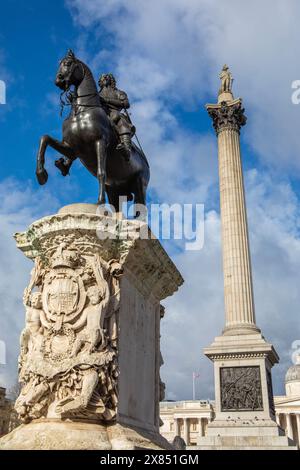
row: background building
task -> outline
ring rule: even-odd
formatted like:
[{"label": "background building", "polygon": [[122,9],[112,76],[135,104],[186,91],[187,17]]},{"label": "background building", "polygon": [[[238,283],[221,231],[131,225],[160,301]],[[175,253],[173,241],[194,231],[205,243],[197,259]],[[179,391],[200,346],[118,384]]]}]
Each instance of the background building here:
[{"label": "background building", "polygon": [[[160,407],[160,416],[163,423],[160,429],[163,436],[171,443],[176,435],[182,437],[188,446],[193,446],[197,445],[197,438],[206,436],[207,426],[215,417],[215,402],[207,400],[189,400],[175,402],[169,401],[161,402]],[[297,363],[289,368],[286,375],[285,380],[286,395],[274,397],[275,410],[277,423],[285,432],[286,436],[293,440],[300,447],[300,356],[298,356]]]},{"label": "background building", "polygon": [[207,400],[189,400],[185,401],[172,402],[170,401],[161,402],[160,407],[160,416],[163,423],[160,429],[160,433],[171,443],[177,434],[182,437],[187,445],[197,445],[197,438],[205,436],[208,423],[212,421],[214,417],[214,403]]},{"label": "background building", "polygon": [[2,387],[0,387],[0,437],[9,432],[14,428],[16,424],[15,423],[17,419],[13,406],[13,402],[7,398],[6,397],[6,389]]},{"label": "background building", "polygon": [[287,436],[295,441],[300,447],[300,356],[298,356],[296,364],[292,365],[288,370],[285,379],[286,395],[274,397],[276,416],[276,420],[279,426],[285,430]]}]

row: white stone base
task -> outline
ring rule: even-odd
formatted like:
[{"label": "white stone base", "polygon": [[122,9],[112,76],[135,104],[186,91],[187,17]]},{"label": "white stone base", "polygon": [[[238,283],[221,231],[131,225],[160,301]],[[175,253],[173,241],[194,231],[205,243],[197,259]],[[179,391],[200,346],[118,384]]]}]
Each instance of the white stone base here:
[{"label": "white stone base", "polygon": [[280,428],[277,425],[274,421],[270,420],[253,420],[245,421],[239,420],[230,422],[229,420],[215,420],[208,425],[207,435],[211,437],[222,436],[230,436],[230,435],[242,437],[251,436],[269,436],[273,437],[285,435],[284,431]]},{"label": "white stone base", "polygon": [[[215,338],[213,344],[204,350],[205,355],[211,359],[214,364],[215,386],[215,421],[209,424],[208,429],[213,428],[218,425],[212,423],[223,423],[226,427],[232,424],[237,425],[243,422],[249,430],[254,424],[261,423],[268,426],[276,426],[271,386],[271,377],[270,373],[272,365],[278,361],[278,357],[272,345],[265,340],[261,333],[246,334],[245,332],[240,334],[223,335]],[[222,386],[221,381],[221,373],[222,369],[227,367],[231,368],[254,367],[259,368],[261,399],[261,406],[256,408],[246,410],[235,408],[223,408],[221,402],[221,390]]]},{"label": "white stone base", "polygon": [[155,450],[172,449],[172,445],[158,433],[148,433],[143,430],[134,429],[118,424],[107,426],[97,424],[67,421],[63,422],[59,420],[38,420],[29,424],[21,425],[10,433],[0,439],[0,450],[128,450],[151,449]]},{"label": "white stone base", "polygon": [[272,437],[274,436],[216,436],[212,437],[202,437],[197,446],[193,446],[193,449],[198,450],[269,450],[298,450],[298,447],[291,440],[284,436]]},{"label": "white stone base", "polygon": [[[214,362],[215,382],[215,419],[207,426],[207,435],[197,439],[197,448],[203,450],[297,450],[297,445],[285,435],[283,430],[276,423],[272,396],[271,377],[271,367],[278,361],[278,357],[272,345],[266,341],[260,332],[254,329],[251,334],[250,329],[236,328],[236,330],[230,329],[225,330],[222,336],[216,338],[211,346],[205,349],[205,354]],[[261,406],[253,409],[224,408],[222,404],[221,389],[222,389],[221,376],[222,368],[232,368],[254,367],[259,368],[261,400]]]},{"label": "white stone base", "polygon": [[204,437],[199,437],[197,441],[197,449],[206,450],[298,450],[297,445],[285,435],[283,430],[276,425],[273,420],[258,420],[256,424],[252,423],[243,424],[231,423],[222,420],[210,423],[208,430],[208,435]]}]

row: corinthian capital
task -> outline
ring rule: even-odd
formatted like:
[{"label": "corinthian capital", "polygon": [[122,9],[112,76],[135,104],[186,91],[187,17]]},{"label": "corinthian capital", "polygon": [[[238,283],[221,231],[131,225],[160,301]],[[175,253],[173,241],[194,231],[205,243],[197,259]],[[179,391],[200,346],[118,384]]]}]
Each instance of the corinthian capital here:
[{"label": "corinthian capital", "polygon": [[216,106],[208,105],[207,108],[208,113],[212,119],[214,128],[217,134],[221,131],[225,129],[233,129],[239,132],[241,127],[246,124],[247,117],[244,114],[244,108],[242,108],[241,100],[234,103],[228,104],[224,101]]}]

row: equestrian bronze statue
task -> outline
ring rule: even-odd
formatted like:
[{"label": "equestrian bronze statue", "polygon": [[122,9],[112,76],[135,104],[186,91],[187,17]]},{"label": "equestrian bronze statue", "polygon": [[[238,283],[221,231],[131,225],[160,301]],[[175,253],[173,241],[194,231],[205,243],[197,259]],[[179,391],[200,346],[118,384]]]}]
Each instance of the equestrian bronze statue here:
[{"label": "equestrian bronze statue", "polygon": [[69,115],[63,122],[63,137],[61,142],[45,134],[41,139],[37,159],[36,175],[39,183],[43,186],[47,181],[48,175],[44,166],[46,148],[50,146],[64,156],[55,161],[55,165],[61,172],[63,176],[67,175],[75,159],[79,158],[88,171],[98,179],[99,187],[98,204],[105,204],[105,192],[110,204],[118,211],[120,197],[126,197],[136,203],[145,205],[146,199],[146,191],[150,176],[149,165],[143,151],[136,146],[131,140],[135,131],[128,114],[122,113],[122,107],[125,111],[129,106],[127,94],[116,88],[115,78],[110,74],[102,75],[99,81],[100,91],[98,92],[94,78],[87,65],[75,57],[73,51],[68,51],[67,55],[62,59],[57,73],[55,83],[66,97],[71,109]]}]

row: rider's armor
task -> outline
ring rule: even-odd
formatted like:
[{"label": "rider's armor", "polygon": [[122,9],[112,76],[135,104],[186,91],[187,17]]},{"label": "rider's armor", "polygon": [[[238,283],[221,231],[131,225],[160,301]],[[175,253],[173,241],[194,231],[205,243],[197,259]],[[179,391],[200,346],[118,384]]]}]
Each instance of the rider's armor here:
[{"label": "rider's armor", "polygon": [[100,87],[99,94],[102,103],[111,121],[112,122],[120,140],[120,144],[116,148],[122,150],[126,160],[130,160],[131,148],[131,139],[135,132],[135,128],[130,121],[129,117],[121,111],[130,107],[129,101],[126,93],[116,88],[115,80],[112,74],[101,75],[98,83]]}]

